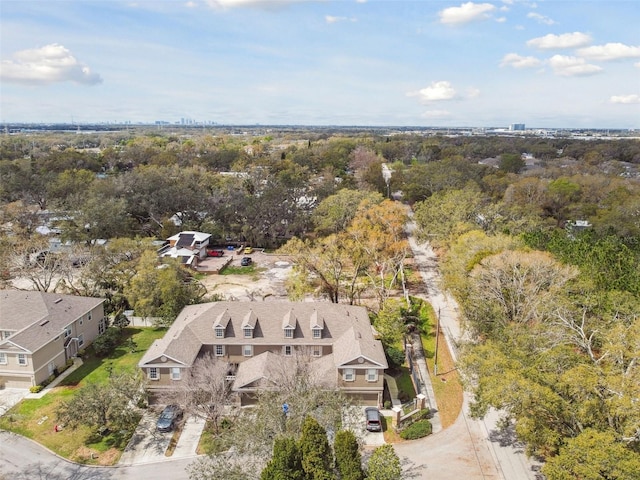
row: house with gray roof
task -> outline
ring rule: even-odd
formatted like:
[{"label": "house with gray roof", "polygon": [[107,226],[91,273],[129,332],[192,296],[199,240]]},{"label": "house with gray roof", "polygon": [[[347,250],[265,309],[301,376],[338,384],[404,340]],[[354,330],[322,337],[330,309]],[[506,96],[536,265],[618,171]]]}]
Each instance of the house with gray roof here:
[{"label": "house with gray roof", "polygon": [[0,387],[27,388],[40,384],[51,376],[70,359],[76,356],[79,350],[86,348],[107,326],[107,320],[104,315],[103,298],[84,297],[35,291],[3,290],[0,293]]},{"label": "house with gray roof", "polygon": [[241,404],[250,404],[257,390],[274,387],[278,380],[278,374],[303,357],[318,384],[330,389],[340,390],[362,404],[371,405],[382,405],[383,374],[388,365],[381,342],[375,338],[367,311],[364,307],[322,302],[213,302],[185,307],[162,339],[155,341],[138,364],[149,380],[150,394],[174,388],[189,374],[189,370],[197,359],[206,355],[225,362],[230,366],[228,379]]}]

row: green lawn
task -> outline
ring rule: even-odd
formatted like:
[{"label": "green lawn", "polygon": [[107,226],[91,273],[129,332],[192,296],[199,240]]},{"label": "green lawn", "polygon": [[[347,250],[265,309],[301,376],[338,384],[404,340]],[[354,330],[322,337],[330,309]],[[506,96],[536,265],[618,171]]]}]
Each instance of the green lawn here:
[{"label": "green lawn", "polygon": [[88,382],[107,382],[109,377],[109,372],[133,371],[141,357],[154,340],[164,335],[165,329],[147,328],[126,328],[123,333],[125,341],[107,358],[101,359],[91,355],[91,348],[88,349],[82,366],[72,373],[57,387],[51,390],[40,399],[25,399],[11,409],[7,414],[0,418],[0,428],[11,431],[32,439],[64,457],[78,462],[109,465],[114,463],[119,459],[121,452],[113,447],[108,437],[102,439],[97,443],[91,443],[90,428],[83,427],[73,430],[69,428],[58,432],[53,431],[56,424],[56,410],[63,401],[70,399],[81,386]]}]

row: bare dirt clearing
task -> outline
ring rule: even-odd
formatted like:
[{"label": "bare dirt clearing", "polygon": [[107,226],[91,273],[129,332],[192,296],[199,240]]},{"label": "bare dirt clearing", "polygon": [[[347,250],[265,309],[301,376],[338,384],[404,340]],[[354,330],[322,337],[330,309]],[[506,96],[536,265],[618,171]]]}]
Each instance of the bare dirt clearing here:
[{"label": "bare dirt clearing", "polygon": [[[238,268],[247,268],[247,274],[208,274],[201,281],[205,286],[209,294],[219,294],[227,300],[242,301],[283,300],[287,299],[285,284],[293,265],[291,257],[286,255],[266,254],[260,251],[255,251],[250,255],[245,255],[252,258],[253,267],[240,267],[240,261],[244,255],[230,254],[234,256],[227,267]],[[227,259],[226,254],[223,258]]]}]

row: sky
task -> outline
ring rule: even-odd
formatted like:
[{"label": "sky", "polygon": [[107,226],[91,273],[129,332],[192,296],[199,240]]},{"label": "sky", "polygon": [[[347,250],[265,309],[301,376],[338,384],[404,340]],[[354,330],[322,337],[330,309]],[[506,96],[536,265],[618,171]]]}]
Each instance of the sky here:
[{"label": "sky", "polygon": [[633,0],[563,0],[541,1],[499,0],[484,2],[413,0],[1,0],[0,5],[0,122],[75,123],[110,122],[179,122],[183,119],[229,125],[328,125],[462,127],[507,127],[513,123],[524,123],[527,128],[640,128],[640,2]]}]

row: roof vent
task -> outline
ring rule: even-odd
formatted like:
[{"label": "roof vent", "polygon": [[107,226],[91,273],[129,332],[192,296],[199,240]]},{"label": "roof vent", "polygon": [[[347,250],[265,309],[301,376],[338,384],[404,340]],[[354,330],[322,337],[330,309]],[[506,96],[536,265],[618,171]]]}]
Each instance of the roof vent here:
[{"label": "roof vent", "polygon": [[45,324],[49,323],[49,320],[47,319],[44,320],[38,325],[42,326],[47,325]]},{"label": "roof vent", "polygon": [[62,302],[63,299],[61,298],[59,298],[55,300],[54,303],[57,304],[61,302]]}]

